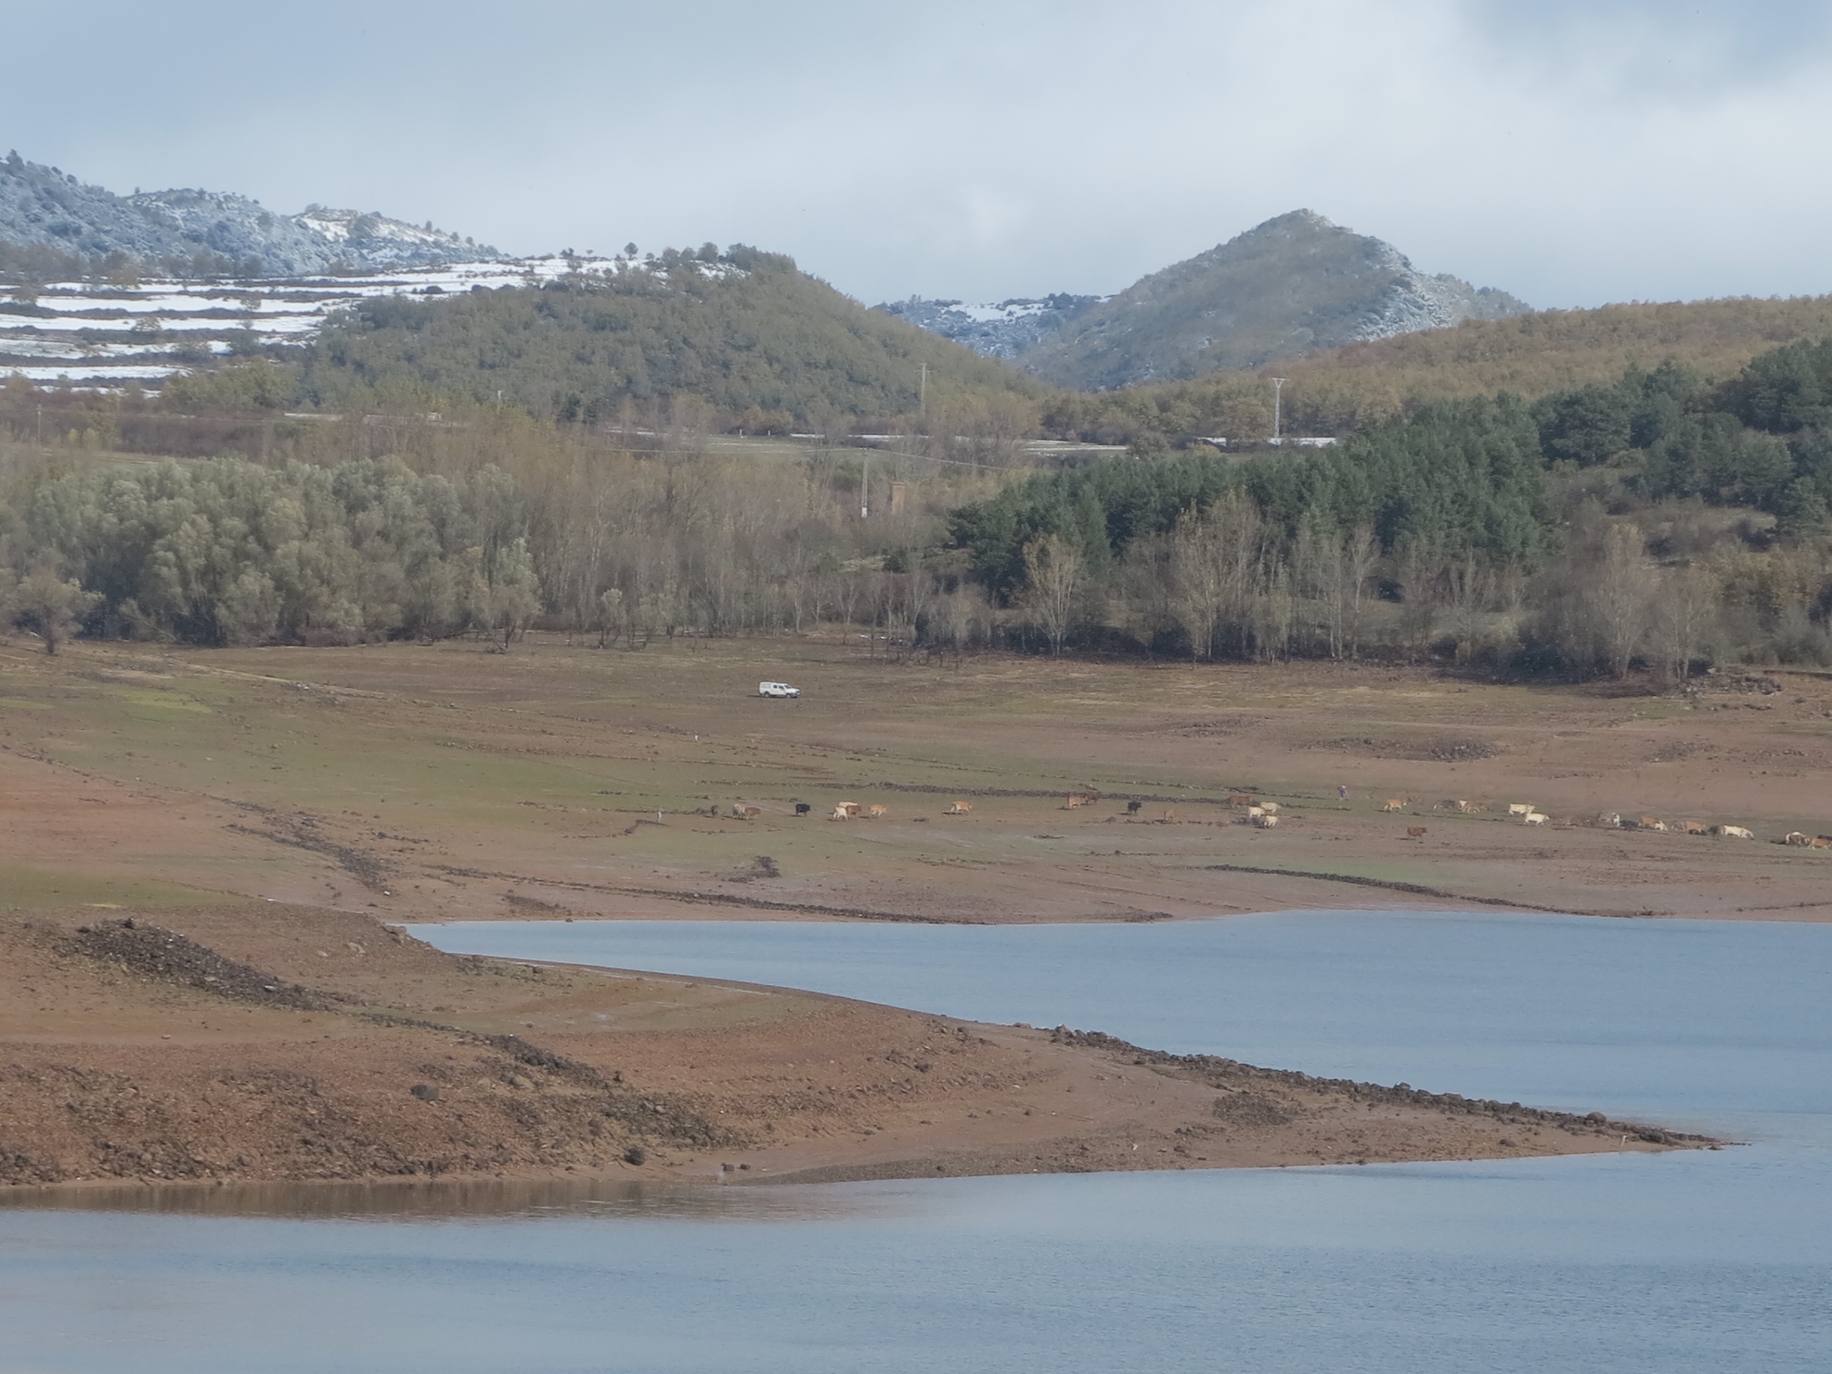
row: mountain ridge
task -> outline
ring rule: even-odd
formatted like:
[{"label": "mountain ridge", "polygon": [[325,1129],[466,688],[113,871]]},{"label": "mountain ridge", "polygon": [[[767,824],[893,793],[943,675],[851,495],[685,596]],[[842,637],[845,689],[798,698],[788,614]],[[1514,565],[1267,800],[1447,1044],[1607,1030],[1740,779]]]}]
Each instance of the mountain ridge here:
[{"label": "mountain ridge", "polygon": [[26,161],[16,151],[0,162],[0,242],[95,261],[121,256],[145,263],[215,260],[246,276],[312,276],[336,270],[434,266],[501,255],[496,249],[451,233],[368,212],[310,206],[296,214],[282,214],[238,193],[179,188],[120,195],[51,166]]},{"label": "mountain ridge", "polygon": [[957,301],[918,299],[876,307],[988,354],[1010,360],[1048,382],[1083,389],[1108,389],[1145,382],[1189,379],[1228,369],[1254,368],[1321,349],[1457,324],[1470,319],[1499,319],[1530,312],[1530,306],[1502,290],[1475,286],[1450,274],[1423,274],[1394,245],[1336,224],[1310,209],[1279,215],[1197,255],[1151,273],[1109,298],[1063,295],[999,304],[1042,308],[1047,302],[1074,302],[1071,308],[1039,309],[993,318],[1000,307],[964,307]]}]

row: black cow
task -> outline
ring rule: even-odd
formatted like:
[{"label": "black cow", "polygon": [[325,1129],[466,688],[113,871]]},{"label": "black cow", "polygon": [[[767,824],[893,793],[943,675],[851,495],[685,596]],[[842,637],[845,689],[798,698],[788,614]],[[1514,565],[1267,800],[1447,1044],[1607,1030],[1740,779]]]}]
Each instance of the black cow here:
[{"label": "black cow", "polygon": [[796,802],[794,805],[794,814],[797,816],[805,816],[811,812],[811,805],[803,802]]}]

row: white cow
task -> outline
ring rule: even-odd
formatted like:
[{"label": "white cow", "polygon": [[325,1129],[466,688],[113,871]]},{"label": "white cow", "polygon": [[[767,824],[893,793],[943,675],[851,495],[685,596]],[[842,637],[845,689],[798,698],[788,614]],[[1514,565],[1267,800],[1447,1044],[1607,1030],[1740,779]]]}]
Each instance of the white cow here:
[{"label": "white cow", "polygon": [[1716,833],[1721,837],[1745,839],[1754,839],[1753,831],[1744,827],[1732,825],[1721,825],[1716,828]]},{"label": "white cow", "polygon": [[1524,817],[1534,812],[1533,803],[1517,803],[1508,804],[1508,815]]},{"label": "white cow", "polygon": [[1262,829],[1272,829],[1278,825],[1279,819],[1278,815],[1263,813],[1253,818],[1253,824]]},{"label": "white cow", "polygon": [[1522,818],[1524,824],[1532,826],[1543,826],[1548,822],[1549,816],[1544,813],[1529,810]]}]

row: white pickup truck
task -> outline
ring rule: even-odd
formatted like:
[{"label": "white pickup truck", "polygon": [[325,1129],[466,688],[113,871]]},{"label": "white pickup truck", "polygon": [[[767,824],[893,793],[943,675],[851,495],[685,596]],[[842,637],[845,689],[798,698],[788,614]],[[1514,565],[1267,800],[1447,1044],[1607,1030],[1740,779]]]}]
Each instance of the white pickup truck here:
[{"label": "white pickup truck", "polygon": [[758,696],[768,698],[785,698],[790,699],[799,698],[801,694],[800,689],[787,683],[772,681],[761,681],[758,688]]}]

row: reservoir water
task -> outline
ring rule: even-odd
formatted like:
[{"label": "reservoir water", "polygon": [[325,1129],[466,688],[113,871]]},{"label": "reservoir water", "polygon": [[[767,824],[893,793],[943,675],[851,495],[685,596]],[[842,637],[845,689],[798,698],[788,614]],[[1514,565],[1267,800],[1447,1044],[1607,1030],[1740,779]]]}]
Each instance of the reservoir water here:
[{"label": "reservoir water", "polygon": [[82,1197],[0,1209],[0,1374],[199,1371],[851,1371],[1336,1370],[1364,1372],[1588,1369],[1694,1371],[1832,1369],[1832,926],[1339,912],[1141,926],[946,927],[761,923],[515,923],[415,928],[445,949],[786,984],[981,1019],[1100,1029],[1149,1045],[1546,1105],[1633,1115],[1752,1142],[1726,1151],[1449,1165],[984,1179],[765,1188],[309,1190],[136,1195],[107,1210]]}]

